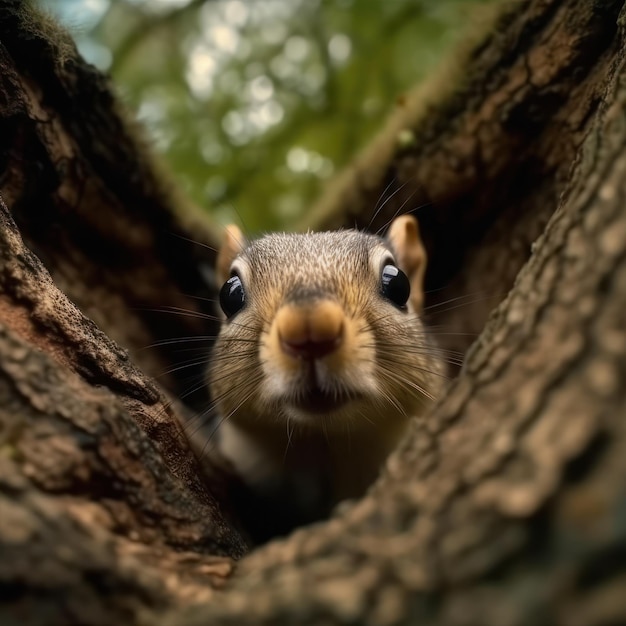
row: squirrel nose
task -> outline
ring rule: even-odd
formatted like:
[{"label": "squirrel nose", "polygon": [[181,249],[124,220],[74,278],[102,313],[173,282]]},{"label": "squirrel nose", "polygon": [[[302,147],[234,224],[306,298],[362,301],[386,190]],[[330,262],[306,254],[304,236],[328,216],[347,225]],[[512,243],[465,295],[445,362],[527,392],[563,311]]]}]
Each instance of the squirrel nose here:
[{"label": "squirrel nose", "polygon": [[342,342],[344,330],[344,316],[343,309],[335,302],[324,300],[309,306],[285,305],[278,312],[275,321],[282,351],[293,358],[308,360],[318,359],[334,352],[339,348]]}]

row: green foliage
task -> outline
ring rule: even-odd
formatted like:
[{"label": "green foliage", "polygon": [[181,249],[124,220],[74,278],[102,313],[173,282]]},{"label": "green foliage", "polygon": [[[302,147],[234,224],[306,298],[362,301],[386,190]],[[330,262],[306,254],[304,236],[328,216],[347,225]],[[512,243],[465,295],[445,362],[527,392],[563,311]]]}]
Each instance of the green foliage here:
[{"label": "green foliage", "polygon": [[240,221],[248,233],[293,223],[307,210],[323,182],[346,163],[378,129],[402,93],[421,80],[453,40],[477,3],[457,0],[40,0],[72,29],[84,56],[111,73],[123,97],[147,126],[156,145],[164,154],[181,185],[197,204],[207,208],[219,222]]}]

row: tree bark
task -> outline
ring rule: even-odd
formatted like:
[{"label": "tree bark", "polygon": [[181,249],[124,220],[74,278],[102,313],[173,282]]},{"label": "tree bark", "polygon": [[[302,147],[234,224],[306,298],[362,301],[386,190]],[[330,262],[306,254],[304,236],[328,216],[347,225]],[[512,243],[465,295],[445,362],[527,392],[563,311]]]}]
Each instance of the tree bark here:
[{"label": "tree bark", "polygon": [[[246,549],[228,499],[234,479],[221,464],[202,474],[179,427],[188,411],[176,398],[184,387],[182,377],[163,379],[165,391],[150,378],[163,366],[177,365],[172,350],[145,357],[138,349],[147,342],[208,332],[195,317],[174,318],[173,327],[155,323],[147,308],[180,307],[204,314],[194,296],[207,292],[201,267],[212,262],[211,252],[188,244],[190,224],[148,153],[122,116],[105,80],[78,58],[70,42],[15,1],[0,4],[0,107],[4,197],[12,211],[2,209],[0,225],[0,579],[1,624],[281,624],[602,625],[626,623],[626,419],[626,94],[624,5],[618,1],[530,0],[501,6],[491,26],[469,46],[447,90],[407,95],[382,134],[323,198],[310,221],[323,227],[353,223],[378,229],[414,194],[424,193],[433,204],[418,212],[430,253],[429,281],[440,301],[470,294],[470,305],[446,311],[431,294],[431,311],[443,346],[466,350],[474,333],[480,332],[443,401],[409,433],[366,498],[340,507],[332,518],[252,551],[233,568]],[[394,180],[400,190],[372,220],[380,193]],[[193,236],[212,243],[211,230]]]}]

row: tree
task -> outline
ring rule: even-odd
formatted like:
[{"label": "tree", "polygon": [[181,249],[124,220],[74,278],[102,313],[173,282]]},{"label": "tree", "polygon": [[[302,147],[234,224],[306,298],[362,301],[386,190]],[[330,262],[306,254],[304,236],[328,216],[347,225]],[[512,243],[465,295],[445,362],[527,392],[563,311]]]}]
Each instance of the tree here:
[{"label": "tree", "polygon": [[[180,206],[182,202],[119,108],[105,79],[77,57],[71,41],[16,0],[0,6],[0,118],[2,122],[2,223],[0,227],[0,465],[0,581],[3,596],[2,623],[268,624],[617,624],[626,621],[624,567],[626,548],[625,504],[626,278],[624,7],[619,1],[530,0],[506,5],[453,71],[424,93],[413,93],[368,150],[350,166],[318,205],[309,222],[322,227],[369,222],[378,196],[393,179],[404,185],[375,220],[374,229],[385,223],[411,194],[425,189],[432,204],[419,214],[431,257],[430,284],[446,282],[443,300],[481,291],[503,300],[488,318],[493,303],[481,298],[433,316],[446,348],[466,349],[468,336],[480,331],[446,397],[410,433],[366,498],[340,508],[329,520],[252,551],[234,565],[247,549],[228,498],[233,479],[218,461],[201,472],[178,426],[188,411],[178,399],[186,385],[179,370],[155,382],[151,377],[177,361],[168,342],[151,354],[138,349],[152,341],[206,334],[203,266],[212,262],[212,252],[188,240],[214,245],[218,237]],[[166,321],[149,309],[182,308],[198,314]]]}]

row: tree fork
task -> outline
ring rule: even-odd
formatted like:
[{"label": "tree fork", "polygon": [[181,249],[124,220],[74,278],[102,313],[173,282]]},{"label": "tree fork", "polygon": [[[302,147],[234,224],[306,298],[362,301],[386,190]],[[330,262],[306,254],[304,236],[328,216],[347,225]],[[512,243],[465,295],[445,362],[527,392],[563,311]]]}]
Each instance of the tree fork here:
[{"label": "tree fork", "polygon": [[[206,292],[200,265],[213,259],[187,242],[191,218],[180,216],[180,202],[119,110],[104,78],[83,62],[60,32],[16,1],[0,4],[0,96],[2,191],[12,212],[1,211],[0,238],[0,578],[2,623],[167,624],[481,624],[606,624],[626,621],[625,537],[626,463],[625,423],[626,337],[623,312],[626,304],[626,90],[622,2],[527,1],[505,5],[495,31],[473,47],[462,66],[464,79],[421,114],[409,103],[370,152],[356,162],[317,212],[320,225],[370,221],[377,197],[390,180],[417,181],[434,202],[422,223],[433,260],[430,281],[448,281],[446,298],[467,294],[477,284],[508,295],[491,316],[445,399],[414,428],[365,499],[339,509],[331,519],[255,550],[232,569],[245,547],[226,504],[230,476],[218,466],[209,480],[202,478],[177,423],[185,413],[148,376],[176,363],[172,353],[162,349],[154,359],[137,350],[152,341],[207,332],[191,318],[177,318],[172,327],[154,321],[145,308],[182,307],[203,313],[193,296]],[[482,329],[489,307],[486,303],[443,317],[451,333]],[[409,196],[399,193],[378,219],[383,224]],[[169,392],[180,393],[183,380],[164,379]],[[210,230],[193,237],[215,242]],[[438,263],[451,249],[453,261]],[[130,350],[129,357],[106,334]]]}]

